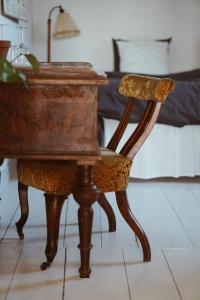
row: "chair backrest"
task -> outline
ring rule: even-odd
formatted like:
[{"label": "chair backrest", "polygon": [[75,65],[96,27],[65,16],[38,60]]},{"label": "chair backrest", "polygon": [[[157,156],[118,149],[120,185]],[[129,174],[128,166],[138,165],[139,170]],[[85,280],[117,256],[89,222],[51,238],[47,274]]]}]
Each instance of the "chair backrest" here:
[{"label": "chair backrest", "polygon": [[108,149],[115,151],[117,148],[127,126],[131,115],[134,104],[135,99],[148,101],[146,108],[136,128],[120,151],[120,153],[132,159],[138,151],[150,133],[157,119],[162,103],[164,103],[169,93],[174,90],[175,84],[173,80],[168,78],[160,78],[145,76],[141,76],[132,74],[124,76],[121,80],[119,87],[119,91],[121,95],[128,96],[128,101],[123,114],[120,122],[110,141],[107,146]]}]

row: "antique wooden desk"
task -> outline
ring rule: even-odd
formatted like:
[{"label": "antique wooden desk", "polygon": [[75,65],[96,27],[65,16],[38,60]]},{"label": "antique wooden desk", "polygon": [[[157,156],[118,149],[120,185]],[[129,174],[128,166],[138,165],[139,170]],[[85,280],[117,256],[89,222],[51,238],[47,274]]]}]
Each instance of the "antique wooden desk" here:
[{"label": "antique wooden desk", "polygon": [[23,70],[28,76],[28,81],[29,89],[27,90],[23,84],[0,84],[0,110],[1,114],[0,125],[0,157],[5,158],[42,159],[52,159],[75,160],[80,167],[80,178],[77,191],[74,195],[76,201],[80,204],[79,213],[79,222],[81,262],[80,273],[81,277],[88,277],[90,273],[90,269],[89,265],[91,244],[92,216],[92,210],[91,206],[96,200],[98,195],[98,191],[92,179],[92,167],[99,158],[99,147],[97,137],[97,85],[107,85],[107,79],[103,76],[97,74],[89,63],[54,63],[50,64],[41,64],[40,72],[36,74],[29,68],[23,68]]}]

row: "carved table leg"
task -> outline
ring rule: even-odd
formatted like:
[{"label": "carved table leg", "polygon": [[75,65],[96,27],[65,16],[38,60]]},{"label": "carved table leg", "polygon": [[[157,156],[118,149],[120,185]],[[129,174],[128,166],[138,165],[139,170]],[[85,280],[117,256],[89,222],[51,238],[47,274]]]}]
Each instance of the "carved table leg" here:
[{"label": "carved table leg", "polygon": [[81,266],[79,270],[81,278],[88,278],[91,272],[90,263],[90,251],[92,247],[91,240],[92,229],[93,215],[93,210],[92,205],[98,198],[99,192],[95,185],[93,181],[92,170],[92,166],[79,166],[80,175],[78,184],[75,188],[73,194],[76,201],[80,206],[78,211],[79,229],[80,242],[79,246],[81,259]]},{"label": "carved table leg", "polygon": [[42,263],[40,267],[42,269],[40,270],[45,270],[52,263],[57,252],[58,241],[59,233],[60,218],[62,209],[64,202],[67,197],[66,195],[54,195],[46,193],[45,194],[46,209],[47,227],[47,241],[45,253],[47,258],[47,261]]}]

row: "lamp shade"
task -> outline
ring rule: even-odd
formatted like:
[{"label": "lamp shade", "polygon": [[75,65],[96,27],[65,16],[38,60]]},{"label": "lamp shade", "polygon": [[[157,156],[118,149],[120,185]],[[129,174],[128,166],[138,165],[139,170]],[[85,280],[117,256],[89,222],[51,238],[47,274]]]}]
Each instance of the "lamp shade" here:
[{"label": "lamp shade", "polygon": [[62,38],[75,36],[79,34],[80,32],[79,28],[77,26],[69,14],[64,12],[60,12],[58,15],[56,22],[55,29],[54,37],[57,38]]}]

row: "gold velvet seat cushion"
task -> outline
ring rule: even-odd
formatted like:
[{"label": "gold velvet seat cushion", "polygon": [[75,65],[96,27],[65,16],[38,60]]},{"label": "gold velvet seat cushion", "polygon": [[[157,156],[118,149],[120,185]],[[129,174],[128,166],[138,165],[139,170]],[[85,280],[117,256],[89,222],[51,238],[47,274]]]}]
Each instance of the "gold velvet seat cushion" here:
[{"label": "gold velvet seat cushion", "polygon": [[[41,160],[18,160],[17,169],[18,180],[25,185],[33,187],[44,191],[48,193],[62,195],[71,193],[77,181],[77,171],[78,169],[76,163],[72,161]],[[101,148],[101,152],[102,160],[98,161],[94,168],[94,176],[97,187],[103,192],[107,192],[125,190],[127,187],[130,169],[132,162],[129,158],[125,157],[107,149]]]}]

